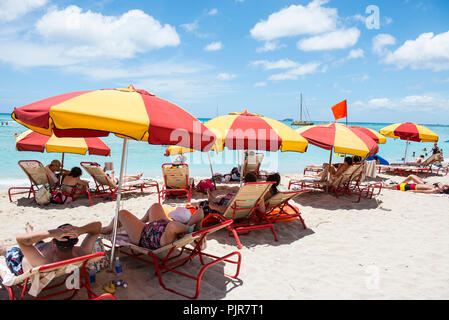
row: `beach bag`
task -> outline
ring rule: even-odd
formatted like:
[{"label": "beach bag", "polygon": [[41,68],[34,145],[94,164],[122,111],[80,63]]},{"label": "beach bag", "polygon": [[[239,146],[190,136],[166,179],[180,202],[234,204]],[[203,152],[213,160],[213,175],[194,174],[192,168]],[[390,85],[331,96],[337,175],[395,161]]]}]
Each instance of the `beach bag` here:
[{"label": "beach bag", "polygon": [[58,191],[54,191],[52,192],[51,203],[60,204],[70,203],[73,200],[71,195],[67,194]]},{"label": "beach bag", "polygon": [[38,189],[38,190],[35,194],[35,198],[36,202],[40,205],[44,205],[49,204],[52,198],[52,196],[49,190],[50,189],[48,185],[45,185]]},{"label": "beach bag", "polygon": [[209,179],[204,179],[199,182],[196,187],[197,191],[201,192],[205,194],[206,194],[208,189],[211,191],[213,191],[215,188],[213,181]]},{"label": "beach bag", "polygon": [[[94,268],[97,273],[104,269],[106,269],[110,267],[110,265],[109,261],[106,256],[101,259],[95,262],[91,263],[86,266],[88,270],[89,269]],[[105,248],[101,238],[98,238],[95,242],[93,248],[92,253],[105,252]]]},{"label": "beach bag", "polygon": [[12,247],[12,248],[6,251],[5,257],[6,263],[8,267],[12,273],[17,276],[23,274],[22,263],[22,261],[24,256],[20,248],[16,247]]}]

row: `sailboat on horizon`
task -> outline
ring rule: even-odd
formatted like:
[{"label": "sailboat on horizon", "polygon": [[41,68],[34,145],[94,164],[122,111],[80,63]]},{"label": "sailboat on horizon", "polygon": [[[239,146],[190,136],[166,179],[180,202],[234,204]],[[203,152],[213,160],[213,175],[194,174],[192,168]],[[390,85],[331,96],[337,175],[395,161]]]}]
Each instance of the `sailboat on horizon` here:
[{"label": "sailboat on horizon", "polygon": [[292,125],[297,126],[305,126],[314,125],[314,123],[305,121],[303,121],[303,104],[302,93],[300,93],[300,117],[299,121],[294,121],[292,124]]}]

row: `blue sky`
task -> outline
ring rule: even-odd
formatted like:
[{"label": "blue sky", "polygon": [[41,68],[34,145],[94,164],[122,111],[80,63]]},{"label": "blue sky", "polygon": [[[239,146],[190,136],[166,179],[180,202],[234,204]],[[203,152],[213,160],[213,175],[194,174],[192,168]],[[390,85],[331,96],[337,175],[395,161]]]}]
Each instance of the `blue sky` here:
[{"label": "blue sky", "polygon": [[[105,0],[101,1],[49,0],[0,0],[0,112],[10,112],[13,108],[44,98],[71,91],[123,87],[131,84],[176,103],[198,117],[210,117],[236,111],[245,109],[278,119],[298,117],[300,91],[312,120],[333,121],[330,107],[347,98],[350,121],[375,122],[411,122],[449,124],[449,2],[445,0],[385,0],[381,1],[313,0],[286,1],[282,0],[169,0]],[[378,26],[374,10],[366,9],[373,4],[379,11]]]}]

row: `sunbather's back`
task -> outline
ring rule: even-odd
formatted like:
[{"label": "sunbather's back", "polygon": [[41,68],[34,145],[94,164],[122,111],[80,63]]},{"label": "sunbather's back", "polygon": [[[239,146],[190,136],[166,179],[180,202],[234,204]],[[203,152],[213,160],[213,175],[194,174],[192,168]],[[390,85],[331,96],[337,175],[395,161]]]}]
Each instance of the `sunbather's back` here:
[{"label": "sunbather's back", "polygon": [[253,211],[254,213],[254,208],[258,202],[268,191],[271,186],[275,182],[253,182],[251,183],[247,183],[242,186],[234,198],[230,202],[228,206],[223,214],[224,217],[235,220],[248,217]]}]

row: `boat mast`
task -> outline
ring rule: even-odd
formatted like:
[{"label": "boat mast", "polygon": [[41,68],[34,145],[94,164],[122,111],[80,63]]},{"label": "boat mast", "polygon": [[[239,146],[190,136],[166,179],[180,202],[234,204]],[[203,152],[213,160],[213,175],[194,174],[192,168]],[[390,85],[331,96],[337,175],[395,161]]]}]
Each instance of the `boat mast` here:
[{"label": "boat mast", "polygon": [[300,93],[300,122],[302,122],[302,93]]}]

